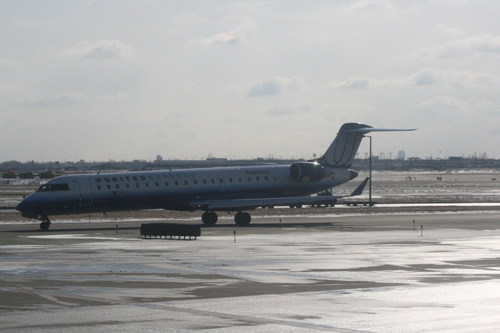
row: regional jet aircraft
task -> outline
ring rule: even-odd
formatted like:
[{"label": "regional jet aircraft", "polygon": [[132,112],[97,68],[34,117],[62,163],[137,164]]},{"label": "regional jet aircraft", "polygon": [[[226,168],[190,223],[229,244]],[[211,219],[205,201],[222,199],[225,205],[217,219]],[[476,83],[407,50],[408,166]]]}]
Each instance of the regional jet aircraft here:
[{"label": "regional jet aircraft", "polygon": [[[317,159],[297,162],[290,165],[260,165],[244,167],[224,167],[117,173],[72,175],[58,177],[49,181],[19,203],[16,208],[25,217],[41,220],[40,229],[47,230],[51,223],[48,216],[55,215],[80,214],[147,209],[160,209],[184,211],[203,210],[202,222],[207,225],[213,225],[218,221],[217,211],[237,212],[234,217],[235,223],[239,225],[248,225],[252,219],[247,211],[260,207],[286,206],[299,207],[305,204],[325,204],[341,198],[344,196],[310,196],[357,178],[358,173],[350,169],[360,143],[366,133],[378,131],[408,131],[412,129],[377,129],[367,125],[358,123],[346,123],[340,129],[336,137],[323,156]],[[360,195],[369,178],[366,178],[360,185],[350,196]]]}]

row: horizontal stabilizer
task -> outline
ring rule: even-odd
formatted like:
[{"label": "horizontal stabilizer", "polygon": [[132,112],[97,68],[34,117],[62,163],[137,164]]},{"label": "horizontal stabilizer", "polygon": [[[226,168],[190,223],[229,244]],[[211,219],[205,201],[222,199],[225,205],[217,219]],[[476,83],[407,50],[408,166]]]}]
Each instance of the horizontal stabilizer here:
[{"label": "horizontal stabilizer", "polygon": [[359,129],[354,129],[346,130],[346,132],[356,132],[360,133],[379,132],[385,132],[404,131],[413,131],[417,129],[393,129],[375,128],[357,128]]},{"label": "horizontal stabilizer", "polygon": [[370,179],[371,178],[367,177],[351,194],[350,196],[356,196],[361,195],[366,185]]}]

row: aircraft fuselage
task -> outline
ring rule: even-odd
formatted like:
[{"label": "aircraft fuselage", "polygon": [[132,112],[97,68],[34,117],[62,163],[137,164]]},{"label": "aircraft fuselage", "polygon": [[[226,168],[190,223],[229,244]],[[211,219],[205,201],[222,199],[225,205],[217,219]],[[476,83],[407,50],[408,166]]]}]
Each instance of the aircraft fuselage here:
[{"label": "aircraft fuselage", "polygon": [[204,209],[202,202],[214,200],[224,200],[305,196],[337,186],[354,178],[355,172],[341,168],[330,168],[331,175],[317,181],[293,181],[290,176],[290,165],[259,165],[248,167],[229,167],[156,171],[109,173],[61,176],[51,180],[23,200],[17,207],[25,217],[34,218],[52,215],[79,214],[125,210],[152,209],[163,209],[185,211]]}]

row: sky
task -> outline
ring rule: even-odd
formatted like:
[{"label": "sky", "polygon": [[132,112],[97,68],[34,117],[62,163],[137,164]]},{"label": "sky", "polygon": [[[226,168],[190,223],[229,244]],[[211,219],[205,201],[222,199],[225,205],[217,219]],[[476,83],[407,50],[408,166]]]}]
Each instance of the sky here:
[{"label": "sky", "polygon": [[[208,156],[231,158],[310,158],[325,152],[343,123],[358,122],[379,128],[417,128],[412,132],[373,133],[373,154],[395,158],[399,150],[405,151],[407,157],[440,158],[452,156],[500,158],[500,1],[466,0],[252,1],[156,1],[152,0],[52,1],[0,0],[0,161],[63,161],[154,160],[158,154],[165,159],[203,159]],[[360,158],[366,156],[369,148],[366,138],[359,149]]]}]

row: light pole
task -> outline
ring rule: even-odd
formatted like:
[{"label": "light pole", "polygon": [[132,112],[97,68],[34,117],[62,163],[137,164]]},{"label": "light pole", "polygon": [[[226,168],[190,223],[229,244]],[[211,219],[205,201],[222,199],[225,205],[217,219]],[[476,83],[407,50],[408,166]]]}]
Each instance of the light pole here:
[{"label": "light pole", "polygon": [[369,205],[371,208],[372,204],[372,137],[370,136],[366,136],[366,135],[364,136],[369,138],[370,145],[369,143]]}]

